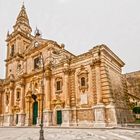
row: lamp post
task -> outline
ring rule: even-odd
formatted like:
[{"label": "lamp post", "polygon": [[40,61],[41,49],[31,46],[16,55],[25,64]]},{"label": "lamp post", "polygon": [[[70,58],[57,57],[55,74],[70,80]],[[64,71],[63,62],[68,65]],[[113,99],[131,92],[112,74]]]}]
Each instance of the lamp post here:
[{"label": "lamp post", "polygon": [[41,95],[42,99],[41,97],[42,101],[42,105],[41,108],[42,106],[41,111],[41,117],[40,130],[40,135],[39,140],[45,140],[44,137],[43,123],[43,110],[44,100],[43,95],[44,97],[44,83],[45,73],[44,60],[42,53],[40,51],[40,59],[42,66],[42,79],[41,83],[42,91],[42,97]]},{"label": "lamp post", "polygon": [[49,63],[50,64],[54,65],[55,63],[56,65],[56,61],[55,61],[59,56],[60,58],[60,54],[64,51],[61,50],[59,51],[54,52],[56,53],[52,53],[54,54],[58,55],[54,57],[54,55],[52,58],[52,54],[48,57],[44,60],[42,52],[40,52],[40,60],[39,65],[43,66],[42,67],[42,80],[41,84],[42,90],[42,99],[41,97],[42,101],[41,116],[40,131],[40,135],[39,140],[45,140],[44,137],[43,122],[43,111],[44,99],[43,95],[44,97],[44,85],[45,73],[45,60],[46,60],[49,58],[50,58]]}]

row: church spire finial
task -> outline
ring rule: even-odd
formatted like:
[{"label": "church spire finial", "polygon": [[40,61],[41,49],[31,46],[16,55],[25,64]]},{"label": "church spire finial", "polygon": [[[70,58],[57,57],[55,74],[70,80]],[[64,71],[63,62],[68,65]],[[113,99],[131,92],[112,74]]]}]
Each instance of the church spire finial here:
[{"label": "church spire finial", "polygon": [[14,30],[18,30],[16,29],[20,28],[20,30],[30,33],[31,33],[32,30],[30,26],[28,17],[26,11],[24,4],[24,2],[23,2],[20,12],[17,18],[16,23],[14,27]]},{"label": "church spire finial", "polygon": [[35,33],[34,31],[35,37],[40,37],[41,36],[41,32],[37,27],[36,25]]},{"label": "church spire finial", "polygon": [[25,9],[24,1],[23,0],[22,7],[21,9]]}]

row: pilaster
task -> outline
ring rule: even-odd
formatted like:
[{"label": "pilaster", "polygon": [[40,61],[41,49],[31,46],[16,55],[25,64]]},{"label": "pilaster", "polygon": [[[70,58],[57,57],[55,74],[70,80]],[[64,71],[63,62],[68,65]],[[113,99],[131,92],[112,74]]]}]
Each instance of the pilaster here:
[{"label": "pilaster", "polygon": [[31,112],[30,108],[31,100],[31,92],[29,91],[26,96],[26,115],[25,122],[25,126],[30,126],[31,124]]},{"label": "pilaster", "polygon": [[10,94],[9,107],[9,114],[12,114],[12,109],[14,101],[14,90],[13,86],[14,88],[14,83],[12,82],[10,82]]},{"label": "pilaster", "polygon": [[101,81],[101,73],[100,69],[101,65],[101,60],[99,57],[98,59],[94,59],[93,62],[93,64],[95,71],[96,78],[95,76],[96,82],[95,81],[96,85],[96,91],[97,99],[97,103],[94,107],[93,105],[93,109],[95,116],[95,120],[94,127],[101,128],[106,126],[105,119],[105,106],[102,101],[102,96]]},{"label": "pilaster", "polygon": [[9,105],[9,110],[8,114],[5,114],[4,118],[5,116],[4,121],[4,126],[12,126],[14,121],[13,109],[14,97],[14,82],[11,81],[9,86],[10,90],[10,94]]},{"label": "pilaster", "polygon": [[45,73],[46,80],[46,84],[45,87],[46,85],[45,92],[46,98],[45,96],[46,100],[46,104],[45,109],[50,110],[51,108],[51,70],[49,66],[48,66]]},{"label": "pilaster", "polygon": [[71,91],[70,89],[71,93],[70,98],[71,107],[74,108],[76,107],[76,102],[75,89],[75,69],[71,69],[70,72],[70,87]]},{"label": "pilaster", "polygon": [[69,108],[70,106],[70,101],[69,88],[69,73],[70,71],[68,67],[64,68],[63,72],[64,70],[64,86],[65,100],[65,108]]},{"label": "pilaster", "polygon": [[21,114],[25,113],[25,86],[24,79],[21,79],[21,84],[20,82],[21,87],[21,91],[20,104],[20,112]]}]

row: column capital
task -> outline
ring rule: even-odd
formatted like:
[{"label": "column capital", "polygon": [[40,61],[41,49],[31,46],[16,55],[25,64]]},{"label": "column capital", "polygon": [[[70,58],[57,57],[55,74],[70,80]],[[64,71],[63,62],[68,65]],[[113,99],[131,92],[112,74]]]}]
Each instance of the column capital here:
[{"label": "column capital", "polygon": [[69,75],[70,71],[70,69],[68,68],[64,68],[63,71],[65,75]]},{"label": "column capital", "polygon": [[96,66],[100,66],[101,64],[101,59],[100,58],[96,58],[94,59],[93,59],[90,65],[92,68]]},{"label": "column capital", "polygon": [[70,69],[70,73],[73,74],[75,74],[76,69],[75,68],[71,68],[73,69]]},{"label": "column capital", "polygon": [[49,68],[47,68],[45,72],[45,76],[47,80],[48,79],[51,77],[51,69]]},{"label": "column capital", "polygon": [[9,85],[10,90],[13,90],[14,88],[14,82],[11,81]]}]

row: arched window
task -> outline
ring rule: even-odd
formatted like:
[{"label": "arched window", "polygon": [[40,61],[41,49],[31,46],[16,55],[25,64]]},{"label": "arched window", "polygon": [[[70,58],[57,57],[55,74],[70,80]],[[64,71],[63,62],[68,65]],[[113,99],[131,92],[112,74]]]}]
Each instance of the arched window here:
[{"label": "arched window", "polygon": [[60,90],[61,90],[61,81],[57,81],[56,83],[56,87],[57,91]]},{"label": "arched window", "polygon": [[11,50],[10,56],[13,57],[14,56],[14,52],[15,50],[14,45],[12,45]]},{"label": "arched window", "polygon": [[55,83],[56,92],[57,94],[62,92],[62,77],[57,77]]},{"label": "arched window", "polygon": [[20,100],[20,93],[21,92],[17,91],[17,100]]},{"label": "arched window", "polygon": [[38,58],[37,56],[34,60],[34,69],[39,69],[41,64],[41,60],[40,55]]},{"label": "arched window", "polygon": [[81,80],[81,86],[85,86],[86,84],[85,77],[82,77]]},{"label": "arched window", "polygon": [[77,72],[79,86],[79,90],[83,92],[84,94],[85,90],[88,90],[88,73],[89,73],[87,69],[86,71],[86,66],[85,68],[82,64],[81,67],[78,73]]},{"label": "arched window", "polygon": [[9,97],[7,93],[6,95],[6,105],[10,104],[9,103]]}]

